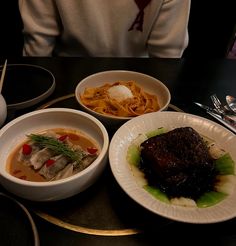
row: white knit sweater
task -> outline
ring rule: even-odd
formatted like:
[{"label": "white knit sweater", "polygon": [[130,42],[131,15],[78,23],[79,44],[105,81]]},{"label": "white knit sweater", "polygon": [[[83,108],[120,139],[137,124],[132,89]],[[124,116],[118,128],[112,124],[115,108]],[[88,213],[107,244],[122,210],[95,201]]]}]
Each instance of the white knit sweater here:
[{"label": "white knit sweater", "polygon": [[[188,43],[188,34],[187,29],[190,5],[190,0],[83,0],[19,0],[19,5],[24,27],[25,40],[23,54],[30,56],[49,56],[53,55],[62,56],[132,57],[143,57],[147,56],[162,57],[171,57],[175,58],[181,56]],[[143,23],[140,9],[145,2],[149,4],[144,9]]]}]

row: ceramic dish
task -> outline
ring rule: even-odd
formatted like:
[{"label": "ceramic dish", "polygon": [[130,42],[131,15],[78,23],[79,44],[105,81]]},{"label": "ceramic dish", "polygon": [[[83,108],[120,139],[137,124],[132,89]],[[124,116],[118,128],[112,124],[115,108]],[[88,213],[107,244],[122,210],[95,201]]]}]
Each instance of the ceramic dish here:
[{"label": "ceramic dish", "polygon": [[2,126],[6,119],[7,115],[7,107],[4,97],[3,98],[2,94],[0,94],[0,127]]},{"label": "ceramic dish", "polygon": [[51,95],[55,88],[55,79],[52,73],[48,70],[40,66],[27,64],[8,64],[7,66],[2,93],[6,101],[7,105],[9,109],[23,109],[34,105],[42,101]]},{"label": "ceramic dish", "polygon": [[39,246],[40,244],[37,228],[31,215],[28,209],[21,203],[12,197],[0,192],[0,202],[1,206],[0,215],[1,221],[0,226],[1,234],[0,241],[1,245],[26,245],[24,246],[30,245]]},{"label": "ceramic dish", "polygon": [[[107,159],[107,155],[109,140],[107,132],[104,126],[94,117],[86,113],[77,110],[62,108],[53,108],[49,109],[39,110],[20,116],[7,124],[0,130],[0,154],[1,158],[0,171],[0,183],[9,191],[20,197],[35,201],[50,201],[63,199],[74,195],[84,190],[93,184],[100,175],[105,167]],[[14,149],[26,139],[26,135],[56,128],[62,128],[80,131],[95,141],[100,150],[96,159],[87,167],[81,171],[66,178],[53,181],[42,182],[30,181],[17,178],[10,174],[7,168],[7,160]]]},{"label": "ceramic dish", "polygon": [[93,74],[85,78],[81,81],[78,84],[75,91],[75,95],[78,102],[82,109],[93,115],[101,121],[107,126],[119,126],[125,122],[125,121],[129,120],[134,117],[121,117],[109,115],[105,115],[94,111],[87,107],[81,102],[80,95],[84,92],[85,88],[92,87],[92,88],[96,87],[100,87],[106,83],[112,83],[119,81],[135,81],[139,87],[140,87],[146,92],[157,96],[158,102],[160,107],[159,111],[165,110],[168,106],[171,98],[170,93],[168,89],[162,82],[155,78],[145,74],[132,71],[122,70],[112,70],[110,71],[106,71]]},{"label": "ceramic dish", "polygon": [[160,127],[163,127],[170,130],[175,128],[187,126],[192,127],[201,134],[215,141],[220,147],[229,152],[235,163],[236,159],[236,154],[235,150],[236,142],[236,136],[231,132],[222,126],[209,120],[193,115],[184,113],[172,112],[159,112],[143,115],[135,118],[127,122],[119,128],[113,137],[110,144],[109,155],[110,165],[114,176],[121,187],[129,196],[142,206],[156,214],[178,221],[193,223],[211,223],[218,222],[230,219],[236,216],[236,187],[234,187],[233,193],[228,196],[222,201],[213,206],[203,208],[178,206],[165,203],[155,198],[142,187],[138,179],[134,176],[126,159],[127,150],[133,140],[137,137],[139,133],[147,133]]}]

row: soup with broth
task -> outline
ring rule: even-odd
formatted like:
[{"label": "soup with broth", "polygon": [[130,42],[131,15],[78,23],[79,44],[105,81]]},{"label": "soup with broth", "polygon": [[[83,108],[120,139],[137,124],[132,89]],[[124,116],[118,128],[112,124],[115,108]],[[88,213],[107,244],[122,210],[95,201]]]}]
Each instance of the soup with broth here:
[{"label": "soup with broth", "polygon": [[100,150],[97,143],[91,138],[82,132],[77,130],[60,128],[56,128],[37,133],[27,135],[25,140],[18,146],[17,146],[9,156],[7,160],[7,169],[10,174],[20,179],[39,182],[51,181],[66,178],[83,170],[91,164],[96,159],[99,154]]}]

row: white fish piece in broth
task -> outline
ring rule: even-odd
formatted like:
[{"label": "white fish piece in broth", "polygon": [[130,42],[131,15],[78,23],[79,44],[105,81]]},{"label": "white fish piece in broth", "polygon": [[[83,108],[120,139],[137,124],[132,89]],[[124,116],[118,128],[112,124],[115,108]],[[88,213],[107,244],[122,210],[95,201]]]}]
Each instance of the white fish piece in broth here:
[{"label": "white fish piece in broth", "polygon": [[69,164],[55,176],[52,180],[58,180],[63,179],[69,177],[73,175],[74,167],[73,168],[74,164],[72,163]]},{"label": "white fish piece in broth", "polygon": [[95,160],[97,156],[95,155],[87,155],[80,161],[82,162],[78,163],[80,164],[75,166],[75,170],[76,172],[80,172],[81,171],[87,167]]},{"label": "white fish piece in broth", "polygon": [[60,135],[53,131],[49,130],[42,134],[43,136],[52,137],[56,139],[59,137],[60,137]]},{"label": "white fish piece in broth", "polygon": [[73,175],[85,169],[96,159],[100,152],[98,145],[91,139],[79,131],[73,129],[55,128],[56,129],[45,130],[37,134],[34,133],[27,135],[27,140],[25,140],[18,146],[15,149],[8,158],[9,173],[17,178],[26,177],[23,179],[30,181],[41,182],[64,179]]},{"label": "white fish piece in broth", "polygon": [[54,152],[51,150],[47,148],[44,148],[39,151],[33,154],[30,159],[30,163],[33,167],[35,170],[40,169],[47,160],[54,156]]},{"label": "white fish piece in broth", "polygon": [[20,149],[19,154],[17,160],[21,162],[22,162],[27,165],[31,165],[30,159],[32,155],[39,151],[41,149],[38,145],[31,143],[27,144],[30,146],[32,150],[31,151],[29,154],[24,154],[23,151],[23,147]]},{"label": "white fish piece in broth", "polygon": [[50,163],[46,162],[40,170],[39,173],[43,176],[48,180],[50,180],[55,177],[58,173],[60,171],[65,168],[65,167],[70,161],[70,159],[62,155],[58,155],[50,159],[52,162]]}]

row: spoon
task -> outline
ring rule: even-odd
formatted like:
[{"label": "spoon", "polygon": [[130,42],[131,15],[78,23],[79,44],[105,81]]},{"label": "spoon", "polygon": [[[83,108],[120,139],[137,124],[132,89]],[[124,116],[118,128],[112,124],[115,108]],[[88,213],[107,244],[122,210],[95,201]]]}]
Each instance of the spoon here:
[{"label": "spoon", "polygon": [[5,74],[7,65],[7,59],[6,59],[4,64],[1,76],[0,83],[0,95],[2,90]]},{"label": "spoon", "polygon": [[232,97],[234,96],[227,95],[226,97],[226,101],[230,109],[235,113],[236,113],[236,98]]}]

